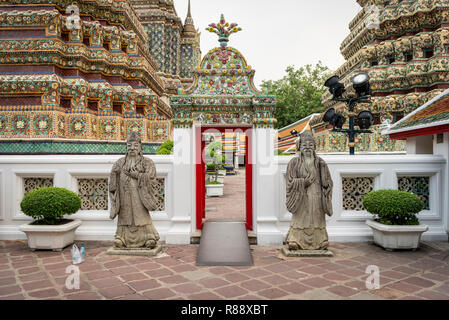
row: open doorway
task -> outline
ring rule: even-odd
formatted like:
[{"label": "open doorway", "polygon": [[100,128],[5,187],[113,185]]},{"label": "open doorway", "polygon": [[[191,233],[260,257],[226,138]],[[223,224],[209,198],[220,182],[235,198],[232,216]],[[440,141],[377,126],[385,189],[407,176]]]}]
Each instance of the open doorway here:
[{"label": "open doorway", "polygon": [[[201,230],[204,221],[235,221],[244,222],[248,230],[252,230],[252,168],[250,147],[251,143],[251,128],[235,128],[225,127],[213,128],[203,127],[197,131],[201,150],[201,162],[197,161],[197,228]],[[200,151],[198,147],[197,157]]]},{"label": "open doorway", "polygon": [[206,142],[205,148],[206,176],[206,200],[205,217],[206,221],[234,221],[245,222],[246,218],[246,194],[245,163],[244,159],[245,155],[245,133],[230,131],[232,132],[203,133],[203,138]]}]

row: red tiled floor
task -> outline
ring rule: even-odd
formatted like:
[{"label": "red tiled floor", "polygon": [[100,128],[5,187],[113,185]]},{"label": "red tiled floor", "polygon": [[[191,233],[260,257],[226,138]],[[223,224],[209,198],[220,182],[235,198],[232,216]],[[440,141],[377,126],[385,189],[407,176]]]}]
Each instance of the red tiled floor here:
[{"label": "red tiled floor", "polygon": [[206,219],[223,220],[231,220],[244,221],[246,217],[245,205],[246,201],[245,184],[245,168],[240,168],[237,175],[224,177],[224,188],[222,197],[206,197]]},{"label": "red tiled floor", "polygon": [[[255,266],[233,267],[220,266],[214,267],[201,267],[194,264],[198,245],[164,246],[160,257],[119,257],[105,255],[110,243],[88,242],[90,250],[84,263],[78,265],[80,272],[80,289],[67,289],[65,285],[67,278],[66,267],[71,266],[70,247],[62,252],[32,252],[28,250],[24,241],[0,241],[0,259],[7,267],[0,270],[0,299],[205,299],[296,299],[328,297],[339,297],[343,299],[355,299],[364,294],[386,299],[446,299],[449,295],[449,262],[446,258],[447,253],[424,245],[418,252],[387,252],[369,243],[331,243],[330,248],[336,255],[331,258],[297,258],[281,256],[278,247],[251,246]],[[365,272],[367,265],[377,265],[380,269],[380,289],[367,290],[365,281],[368,276]],[[189,264],[183,260],[193,260]]]}]

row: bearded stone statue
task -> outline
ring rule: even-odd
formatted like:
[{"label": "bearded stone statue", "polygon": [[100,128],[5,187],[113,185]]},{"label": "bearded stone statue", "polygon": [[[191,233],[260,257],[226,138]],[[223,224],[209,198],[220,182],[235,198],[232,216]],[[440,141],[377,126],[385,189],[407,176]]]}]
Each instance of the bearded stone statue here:
[{"label": "bearded stone statue", "polygon": [[333,184],[327,164],[320,157],[316,156],[313,134],[309,131],[305,131],[300,136],[296,144],[298,155],[291,160],[288,165],[286,175],[286,204],[287,208],[292,214],[292,221],[285,241],[287,245],[283,250],[284,254],[305,250],[327,250],[328,246],[328,235],[326,229],[326,225],[325,214],[332,216],[332,192]]},{"label": "bearded stone statue", "polygon": [[134,131],[127,135],[126,156],[118,160],[113,166],[110,177],[109,186],[109,190],[111,203],[110,218],[113,219],[118,215],[117,229],[114,241],[114,249],[146,248],[149,249],[155,248],[159,239],[159,235],[153,224],[149,211],[153,211],[158,207],[153,188],[156,171],[155,166],[152,160],[143,156],[141,140],[140,135]]}]

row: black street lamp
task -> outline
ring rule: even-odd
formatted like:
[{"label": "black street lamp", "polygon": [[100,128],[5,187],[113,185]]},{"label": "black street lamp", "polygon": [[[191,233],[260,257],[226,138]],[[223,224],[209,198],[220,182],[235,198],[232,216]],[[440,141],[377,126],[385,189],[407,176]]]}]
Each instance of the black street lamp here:
[{"label": "black street lamp", "polygon": [[355,138],[357,134],[364,133],[372,133],[369,129],[373,121],[373,116],[370,111],[364,110],[357,115],[359,130],[354,128],[356,115],[354,112],[354,108],[357,103],[371,103],[370,98],[371,97],[370,92],[369,75],[365,73],[360,73],[351,78],[352,83],[357,96],[356,98],[341,98],[346,89],[343,84],[339,82],[339,76],[333,76],[326,81],[324,85],[329,88],[330,92],[333,96],[332,100],[344,102],[348,105],[349,111],[349,129],[342,129],[342,128],[347,119],[341,114],[336,112],[334,108],[329,108],[324,115],[322,121],[330,123],[333,127],[332,132],[340,132],[348,134],[349,140],[350,155],[354,155],[355,145]]}]

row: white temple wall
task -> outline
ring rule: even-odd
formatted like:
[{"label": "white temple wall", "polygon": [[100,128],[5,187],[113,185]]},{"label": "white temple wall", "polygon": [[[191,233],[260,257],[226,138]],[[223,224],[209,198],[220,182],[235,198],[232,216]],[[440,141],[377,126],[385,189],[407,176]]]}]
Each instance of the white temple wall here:
[{"label": "white temple wall", "polygon": [[425,136],[419,136],[407,138],[407,154],[433,154],[433,146],[432,135],[427,135]]},{"label": "white temple wall", "polygon": [[[351,200],[346,200],[343,190],[343,179],[355,178],[356,184],[371,184],[372,190],[385,189],[398,189],[398,178],[425,177],[429,182],[430,210],[423,210],[419,215],[420,222],[429,225],[429,230],[423,234],[423,240],[448,241],[447,228],[448,211],[447,206],[447,176],[445,169],[447,165],[446,158],[442,156],[430,155],[357,155],[353,156],[345,155],[321,155],[329,167],[334,185],[333,194],[333,217],[327,217],[327,230],[331,241],[343,242],[352,241],[372,241],[372,231],[365,223],[366,219],[373,217],[368,212],[359,208],[355,210],[349,210],[344,208],[345,199],[350,205]],[[292,156],[276,156],[275,160],[278,164],[276,183],[264,185],[265,191],[264,196],[272,195],[271,200],[277,206],[270,217],[270,222],[265,223],[263,229],[258,228],[257,234],[258,238],[258,244],[267,245],[281,244],[288,230],[292,215],[287,211],[285,203],[285,175],[288,163]],[[260,224],[259,220],[263,217],[258,217],[258,227]],[[270,201],[264,198],[265,203]]]},{"label": "white temple wall", "polygon": [[[328,219],[327,228],[331,241],[372,241],[372,231],[364,222],[372,216],[364,210],[347,210],[343,209],[345,196],[342,189],[342,179],[365,178],[357,183],[369,188],[370,183],[374,190],[385,188],[397,189],[398,185],[398,177],[424,177],[429,184],[429,210],[423,210],[419,215],[421,222],[429,225],[429,231],[423,234],[423,240],[447,240],[448,220],[448,175],[447,158],[449,151],[447,145],[436,148],[445,155],[322,155],[323,159],[328,163],[334,184],[333,199],[334,215]],[[98,155],[85,156],[67,155],[51,155],[47,156],[3,155],[0,159],[0,238],[9,240],[26,239],[25,234],[19,231],[19,226],[32,220],[20,212],[20,202],[23,195],[25,178],[53,178],[53,185],[77,191],[78,187],[77,179],[90,179],[107,178],[114,162],[122,156]],[[187,163],[180,161],[178,152],[182,142],[174,150],[174,156],[149,156],[156,163],[157,177],[164,179],[165,198],[163,210],[151,213],[155,225],[162,239],[171,244],[185,244],[190,242],[190,236],[196,229],[195,166],[193,149],[194,131],[190,129],[175,129],[174,138],[190,145],[184,159]],[[285,172],[291,156],[275,156],[267,150],[272,150],[268,137],[275,133],[268,129],[255,129],[253,133],[253,224],[259,245],[281,245],[288,230],[291,217],[285,206]],[[84,221],[75,234],[78,240],[112,240],[116,230],[116,220],[110,221],[108,210],[82,210],[69,218],[79,218]],[[346,205],[351,204],[351,200],[346,200]],[[446,143],[449,137],[445,135]]]},{"label": "white temple wall", "polygon": [[435,155],[439,155],[444,157],[447,161],[444,166],[443,175],[445,177],[444,181],[443,190],[444,214],[445,219],[444,223],[446,230],[449,235],[449,132],[445,132],[443,135],[443,141],[441,142],[438,141],[437,135],[434,135],[433,144],[433,150]]},{"label": "white temple wall", "polygon": [[[0,159],[0,239],[7,240],[26,239],[25,234],[18,229],[20,225],[33,220],[21,212],[20,203],[24,193],[24,178],[53,178],[53,186],[63,187],[78,193],[78,179],[108,179],[113,163],[123,156],[117,155],[45,155],[40,156],[34,155],[2,155]],[[175,202],[173,197],[175,188],[174,183],[173,156],[151,156],[150,158],[155,162],[158,178],[164,179],[165,198],[163,210],[150,213],[155,225],[159,232],[162,240],[166,240],[167,235],[171,235],[172,230],[184,217],[174,217]],[[72,219],[77,218],[83,221],[82,225],[76,230],[76,239],[81,240],[113,240],[116,228],[116,219],[113,221],[109,219],[109,212],[110,204],[108,200],[108,210],[81,210],[68,218]],[[187,223],[190,229],[190,216]]]}]

